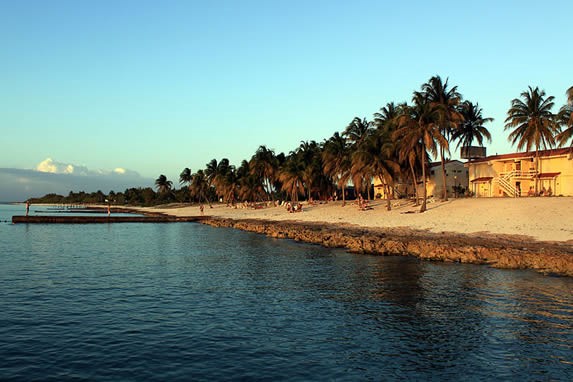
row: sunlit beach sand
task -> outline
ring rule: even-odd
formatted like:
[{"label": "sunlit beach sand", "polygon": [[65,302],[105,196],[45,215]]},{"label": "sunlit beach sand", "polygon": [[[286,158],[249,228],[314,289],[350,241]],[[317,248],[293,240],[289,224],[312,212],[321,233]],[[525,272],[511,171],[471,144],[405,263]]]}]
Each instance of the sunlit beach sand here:
[{"label": "sunlit beach sand", "polygon": [[[386,202],[382,200],[371,202],[372,209],[361,211],[351,200],[343,208],[341,201],[310,205],[303,202],[303,212],[289,214],[284,206],[254,209],[240,207],[234,208],[218,203],[211,208],[205,205],[205,215],[216,217],[236,219],[258,219],[282,221],[289,220],[308,222],[343,223],[372,228],[380,227],[395,228],[401,227],[438,233],[446,232],[479,235],[523,235],[525,240],[554,241],[573,243],[573,197],[540,197],[536,198],[473,198],[451,199],[447,202],[435,201],[428,204],[428,210],[424,213],[417,213],[419,208],[407,201],[395,200],[391,211],[386,211]],[[199,215],[200,211],[197,205],[190,206],[167,206],[139,208],[144,211],[160,212],[176,216],[186,216]]]}]

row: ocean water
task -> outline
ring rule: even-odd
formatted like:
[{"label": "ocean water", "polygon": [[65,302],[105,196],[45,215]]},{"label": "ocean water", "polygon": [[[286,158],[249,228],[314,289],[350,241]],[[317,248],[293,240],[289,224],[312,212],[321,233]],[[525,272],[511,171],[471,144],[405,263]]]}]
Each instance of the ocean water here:
[{"label": "ocean water", "polygon": [[422,262],[414,258],[359,255],[225,228],[214,228],[195,223],[72,225],[15,225],[4,222],[15,214],[22,214],[23,206],[0,205],[0,320],[0,381],[317,381],[400,380],[573,380],[573,279],[543,276],[530,271],[498,270],[481,266]]}]

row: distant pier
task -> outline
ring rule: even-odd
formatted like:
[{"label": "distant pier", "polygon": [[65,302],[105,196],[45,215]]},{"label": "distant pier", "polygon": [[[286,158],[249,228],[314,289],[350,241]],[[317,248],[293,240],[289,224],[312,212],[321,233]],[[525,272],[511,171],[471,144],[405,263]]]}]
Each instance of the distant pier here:
[{"label": "distant pier", "polygon": [[12,224],[18,224],[22,223],[29,224],[81,224],[114,223],[159,223],[182,222],[194,222],[209,218],[208,216],[185,216],[179,217],[163,215],[143,216],[49,216],[45,215],[39,216],[12,216]]}]

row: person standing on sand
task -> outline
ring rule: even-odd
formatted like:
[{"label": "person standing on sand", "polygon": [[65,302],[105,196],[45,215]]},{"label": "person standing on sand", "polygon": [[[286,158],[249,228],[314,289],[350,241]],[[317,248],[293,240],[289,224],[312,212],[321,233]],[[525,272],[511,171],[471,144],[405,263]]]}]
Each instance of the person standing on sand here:
[{"label": "person standing on sand", "polygon": [[28,201],[26,201],[26,216],[30,215],[29,214],[30,202]]},{"label": "person standing on sand", "polygon": [[110,216],[111,212],[110,203],[108,203],[107,208],[107,213],[108,217]]},{"label": "person standing on sand", "polygon": [[200,204],[200,213],[202,217],[204,214],[204,208],[203,204]]}]

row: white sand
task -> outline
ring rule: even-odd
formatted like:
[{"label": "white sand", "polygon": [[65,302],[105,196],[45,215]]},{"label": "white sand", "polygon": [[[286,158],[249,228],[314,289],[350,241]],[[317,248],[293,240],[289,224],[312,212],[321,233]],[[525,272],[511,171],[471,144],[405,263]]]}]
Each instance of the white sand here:
[{"label": "white sand", "polygon": [[[394,201],[395,207],[390,211],[386,211],[386,201],[380,200],[371,203],[372,209],[364,211],[359,210],[351,201],[344,208],[341,201],[312,205],[303,202],[303,212],[289,214],[284,207],[271,207],[259,209],[245,208],[230,208],[223,204],[215,204],[212,209],[205,205],[204,215],[238,219],[296,220],[308,222],[344,223],[368,227],[403,227],[434,232],[451,232],[473,234],[479,233],[521,235],[541,241],[557,241],[573,243],[573,197],[541,197],[537,198],[475,198],[451,199],[447,202],[436,201],[428,204],[428,210],[423,214],[418,213],[419,207],[414,207],[411,203]],[[198,204],[193,206],[169,208],[163,207],[142,209],[149,211],[160,212],[177,216],[196,216],[200,214]]]}]

